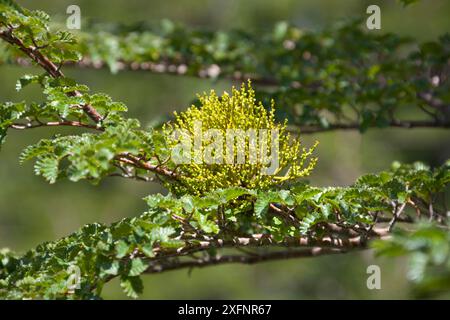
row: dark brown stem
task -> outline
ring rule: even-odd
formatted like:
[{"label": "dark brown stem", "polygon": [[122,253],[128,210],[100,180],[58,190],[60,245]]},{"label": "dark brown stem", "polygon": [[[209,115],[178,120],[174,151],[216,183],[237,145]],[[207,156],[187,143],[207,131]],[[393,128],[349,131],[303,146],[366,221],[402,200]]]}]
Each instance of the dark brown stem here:
[{"label": "dark brown stem", "polygon": [[[27,47],[22,40],[13,35],[13,28],[7,27],[5,30],[0,31],[0,38],[21,50],[25,54],[33,61],[43,68],[52,78],[63,78],[65,76],[58,66],[42,53],[37,46],[33,47]],[[163,167],[152,165],[130,154],[126,154],[118,158],[119,161],[168,177],[172,179],[176,179],[175,173]],[[13,124],[10,128],[19,129],[24,129],[48,126],[69,126],[82,127],[99,130],[104,130],[100,125],[89,125],[74,121],[63,121],[61,122],[52,122],[33,124]],[[102,115],[93,107],[89,103],[81,106],[82,110],[87,114],[87,116],[97,124],[100,124],[103,119]],[[78,97],[82,95],[79,91],[68,92],[68,95]]]},{"label": "dark brown stem", "polygon": [[[197,238],[185,239],[186,245],[180,248],[172,249],[155,248],[154,250],[156,257],[148,260],[148,268],[146,273],[154,273],[185,268],[200,267],[228,263],[243,263],[250,264],[273,260],[294,258],[309,257],[327,254],[342,253],[354,250],[359,250],[367,248],[368,240],[377,239],[385,239],[389,237],[389,233],[388,228],[374,228],[371,236],[363,237],[359,236],[353,237],[329,237],[315,238],[310,236],[294,237],[287,237],[283,241],[278,242],[270,236],[256,234],[250,237],[236,237],[228,239],[215,239],[203,240],[202,237]],[[195,253],[207,251],[211,249],[234,248],[242,249],[247,247],[262,248],[270,248],[274,249],[283,247],[289,249],[260,254],[255,252],[250,254],[240,255],[217,255],[212,257],[200,258],[196,258],[192,261],[183,261],[180,259],[187,256],[192,257]]]},{"label": "dark brown stem", "polygon": [[275,205],[272,202],[269,206],[272,211],[273,212],[280,217],[286,222],[296,227],[299,227],[300,225],[300,221],[295,216],[284,210],[279,208]]},{"label": "dark brown stem", "polygon": [[224,255],[208,256],[204,258],[198,258],[191,261],[181,261],[177,258],[173,259],[166,259],[163,261],[150,263],[148,268],[145,272],[146,274],[159,273],[167,271],[183,269],[184,268],[200,268],[217,265],[234,263],[245,264],[253,264],[271,261],[311,257],[334,254],[345,253],[346,250],[334,248],[327,248],[316,247],[312,248],[297,250],[287,250],[271,252],[270,253],[234,255]]},{"label": "dark brown stem", "polygon": [[142,160],[135,156],[128,153],[120,154],[117,158],[118,161],[149,171],[167,177],[171,179],[177,180],[178,176],[175,172],[168,169],[164,167],[157,165],[150,164],[150,163]]}]

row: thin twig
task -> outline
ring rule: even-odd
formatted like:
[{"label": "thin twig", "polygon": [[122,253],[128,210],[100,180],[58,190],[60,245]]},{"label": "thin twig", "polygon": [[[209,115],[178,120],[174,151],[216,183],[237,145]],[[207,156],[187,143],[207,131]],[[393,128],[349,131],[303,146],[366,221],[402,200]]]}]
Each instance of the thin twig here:
[{"label": "thin twig", "polygon": [[395,211],[392,219],[389,223],[389,232],[391,232],[394,226],[397,221],[397,220],[404,210],[406,206],[407,202],[406,201],[398,208],[399,209]]},{"label": "thin twig", "polygon": [[10,126],[12,129],[21,130],[36,128],[43,127],[67,126],[74,127],[79,127],[91,129],[96,130],[103,131],[104,129],[96,125],[93,125],[80,122],[76,121],[60,121],[58,122],[38,122],[37,124],[29,123],[24,124],[20,123],[15,123]]}]

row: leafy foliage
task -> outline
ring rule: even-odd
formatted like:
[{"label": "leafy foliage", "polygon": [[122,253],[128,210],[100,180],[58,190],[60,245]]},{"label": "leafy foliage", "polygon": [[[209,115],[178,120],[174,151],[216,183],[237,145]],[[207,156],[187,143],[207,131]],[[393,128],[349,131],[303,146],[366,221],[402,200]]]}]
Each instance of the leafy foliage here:
[{"label": "leafy foliage", "polygon": [[[78,65],[98,68],[107,65],[113,73],[123,69],[196,76],[213,79],[222,78],[241,80],[253,79],[253,83],[260,86],[257,98],[268,106],[273,98],[279,107],[276,115],[280,119],[288,118],[291,123],[299,126],[304,132],[352,128],[364,131],[371,127],[449,126],[449,82],[447,61],[450,57],[449,35],[445,34],[437,40],[420,44],[391,33],[382,34],[365,31],[363,21],[359,19],[338,24],[319,32],[312,32],[281,22],[274,26],[272,31],[264,34],[252,33],[241,30],[215,32],[191,29],[167,20],[156,25],[140,24],[136,26],[91,25],[89,31],[79,34],[80,41],[77,47],[83,56]],[[405,118],[405,110],[411,111],[411,106],[415,107],[415,113],[420,116],[419,120]]]},{"label": "leafy foliage", "polygon": [[[414,45],[411,40],[391,34],[380,35],[363,31],[361,19],[337,25],[318,33],[306,31],[282,22],[275,26],[272,32],[266,35],[250,34],[242,31],[230,32],[204,32],[197,30],[190,30],[167,21],[155,28],[141,27],[138,31],[110,33],[90,34],[85,35],[86,44],[82,50],[86,57],[92,57],[94,65],[100,65],[106,61],[113,72],[126,65],[133,69],[148,69],[155,72],[165,72],[214,78],[219,77],[237,79],[252,78],[254,83],[269,87],[258,90],[260,99],[267,105],[274,98],[280,107],[276,116],[286,118],[308,131],[354,126],[363,132],[370,127],[402,126],[402,111],[413,105],[424,121],[447,126],[449,120],[448,107],[449,101],[447,93],[449,88],[447,62],[449,58],[449,38],[446,34],[436,41],[418,45],[418,50],[407,49]],[[403,119],[404,126],[409,127],[409,119]],[[407,83],[401,79],[411,79]]]},{"label": "leafy foliage", "polygon": [[421,1],[419,0],[399,0],[399,2],[401,2],[405,7],[412,4]]},{"label": "leafy foliage", "polygon": [[[5,298],[68,298],[72,299],[87,298],[98,298],[105,283],[113,277],[120,277],[122,289],[131,297],[135,297],[143,289],[139,275],[154,269],[164,271],[164,257],[170,257],[177,251],[181,260],[196,252],[205,252],[213,257],[215,253],[207,250],[229,246],[244,238],[255,239],[254,245],[263,244],[266,239],[279,244],[288,243],[301,245],[300,238],[307,237],[312,245],[325,240],[330,234],[329,223],[345,227],[360,228],[361,236],[370,237],[370,231],[362,226],[371,227],[379,217],[391,217],[392,201],[399,204],[407,200],[426,202],[430,191],[426,186],[429,182],[441,187],[432,191],[441,193],[450,180],[450,168],[448,164],[433,171],[422,165],[397,165],[391,170],[375,175],[362,176],[353,186],[342,188],[320,188],[299,184],[287,189],[260,190],[239,188],[218,189],[201,196],[185,195],[181,197],[153,195],[146,198],[149,208],[147,212],[138,217],[125,219],[108,227],[100,224],[87,225],[75,233],[63,239],[43,244],[21,256],[12,255],[9,251],[2,251],[0,274],[0,295]],[[80,267],[80,288],[72,292],[68,286],[69,274],[67,270],[72,265]],[[280,214],[282,208],[294,218]],[[405,190],[410,190],[406,199],[403,194]]]},{"label": "leafy foliage", "polygon": [[430,297],[434,294],[448,292],[450,285],[450,234],[448,228],[440,226],[423,221],[414,232],[406,232],[402,230],[397,231],[392,239],[388,241],[377,241],[373,243],[373,247],[377,250],[380,255],[389,257],[408,256],[409,262],[409,270],[407,275],[414,285],[413,295],[420,298]]},{"label": "leafy foliage", "polygon": [[[101,133],[85,133],[81,135],[59,136],[39,141],[36,145],[27,147],[21,155],[21,161],[36,158],[35,173],[44,177],[53,184],[58,177],[66,177],[73,181],[88,179],[96,183],[103,177],[120,171],[127,175],[140,174],[140,169],[133,170],[120,162],[119,157],[132,153],[146,157],[151,157],[154,153],[154,145],[151,131],[141,130],[139,120],[124,118],[121,114],[127,110],[124,104],[112,100],[108,95],[95,93],[90,95],[86,86],[76,84],[73,80],[66,78],[54,78],[44,76],[24,76],[19,81],[17,87],[21,88],[25,85],[32,83],[40,84],[46,97],[46,102],[28,104],[24,102],[16,103],[8,102],[0,105],[0,127],[4,139],[8,128],[23,129],[45,126],[72,126],[86,128]],[[89,105],[97,110],[102,116],[101,122],[95,123],[90,123],[90,119],[80,106]],[[78,95],[70,94],[78,91]]]},{"label": "leafy foliage", "polygon": [[76,41],[73,35],[64,31],[49,32],[49,25],[50,18],[48,14],[42,11],[36,10],[29,10],[17,5],[13,0],[2,0],[0,3],[0,25],[12,28],[17,38],[23,46],[30,48],[39,48],[41,54],[49,58],[53,63],[58,64],[63,62],[80,60],[81,56],[75,45]]}]

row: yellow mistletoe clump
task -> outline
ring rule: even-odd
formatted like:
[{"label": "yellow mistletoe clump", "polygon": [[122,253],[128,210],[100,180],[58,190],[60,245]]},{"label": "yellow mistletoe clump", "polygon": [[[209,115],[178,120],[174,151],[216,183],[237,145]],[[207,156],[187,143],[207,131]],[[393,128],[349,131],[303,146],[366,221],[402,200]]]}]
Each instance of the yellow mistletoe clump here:
[{"label": "yellow mistletoe clump", "polygon": [[192,106],[182,113],[175,113],[175,120],[162,127],[169,146],[172,151],[172,161],[176,163],[176,171],[180,182],[169,185],[170,190],[178,194],[189,193],[199,195],[218,188],[237,187],[264,189],[286,182],[291,182],[310,174],[318,160],[311,155],[317,144],[307,150],[298,139],[293,139],[287,131],[287,120],[280,124],[275,121],[275,109],[273,100],[269,111],[255,99],[255,93],[249,81],[247,86],[243,84],[239,90],[233,87],[231,95],[225,92],[220,98],[214,91],[199,96],[200,107]]}]

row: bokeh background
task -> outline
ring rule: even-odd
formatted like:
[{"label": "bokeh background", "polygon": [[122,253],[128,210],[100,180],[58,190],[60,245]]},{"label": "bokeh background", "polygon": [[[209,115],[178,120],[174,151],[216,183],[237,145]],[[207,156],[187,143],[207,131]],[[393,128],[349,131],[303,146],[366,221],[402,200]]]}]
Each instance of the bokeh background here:
[{"label": "bokeh background", "polygon": [[[189,0],[154,1],[142,0],[28,0],[18,1],[27,8],[45,10],[55,19],[63,21],[67,5],[79,4],[83,17],[105,22],[133,23],[145,20],[156,21],[167,18],[190,26],[214,30],[240,28],[255,32],[269,31],[276,22],[284,20],[309,29],[321,29],[339,20],[364,16],[368,4],[378,4],[381,8],[382,32],[394,32],[415,37],[421,41],[431,40],[450,30],[450,0],[427,0],[405,8],[398,1],[324,0],[295,1],[291,0]],[[145,288],[142,299],[210,299],[214,298],[235,299],[377,299],[408,298],[408,285],[405,274],[405,261],[378,259],[369,251],[344,255],[267,263],[254,266],[231,265],[202,269],[174,271],[158,275],[144,276]],[[22,252],[42,242],[57,239],[70,233],[85,224],[95,222],[109,223],[125,217],[138,215],[146,210],[143,197],[151,193],[164,192],[158,185],[112,178],[95,187],[86,182],[75,183],[65,182],[49,185],[41,178],[33,175],[32,164],[18,165],[18,155],[25,146],[53,134],[53,130],[37,129],[24,132],[11,132],[0,154],[0,246]],[[319,163],[310,181],[315,185],[348,185],[362,174],[387,169],[393,160],[409,162],[420,160],[437,166],[450,157],[450,132],[442,129],[403,130],[399,129],[372,129],[364,135],[354,132],[330,132],[304,137],[305,144],[311,144],[316,138],[321,141],[318,151]],[[66,73],[91,87],[92,91],[103,91],[112,95],[115,100],[125,102],[130,110],[130,116],[137,117],[145,124],[174,110],[182,110],[188,106],[197,93],[213,88],[219,91],[230,88],[231,82],[151,74],[147,72],[123,72],[113,76],[106,70],[86,70],[66,69]],[[39,91],[29,88],[19,94],[15,92],[15,81],[24,73],[41,72],[32,68],[25,70],[16,66],[1,65],[0,70],[0,101],[40,99]],[[382,290],[368,290],[366,268],[371,264],[379,264],[382,272]],[[116,280],[105,286],[104,297],[114,299],[125,298]]]}]

